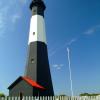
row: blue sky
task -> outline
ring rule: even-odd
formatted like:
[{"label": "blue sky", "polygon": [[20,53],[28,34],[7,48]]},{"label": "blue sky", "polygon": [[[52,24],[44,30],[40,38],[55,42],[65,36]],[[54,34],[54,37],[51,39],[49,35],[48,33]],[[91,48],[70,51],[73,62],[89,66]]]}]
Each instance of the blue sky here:
[{"label": "blue sky", "polygon": [[[49,60],[51,71],[53,84],[55,92],[55,94],[64,94],[71,95],[70,87],[70,83],[68,61],[67,47],[69,47],[70,51],[71,67],[72,73],[73,87],[74,95],[78,95],[81,93],[87,92],[92,93],[100,93],[100,44],[99,46],[100,40],[100,10],[99,12],[100,6],[100,0],[49,0],[45,0],[45,1],[47,8],[45,12],[46,34],[47,35],[48,49]],[[29,26],[30,24],[31,12],[28,7],[31,1],[32,0],[9,0],[9,3],[5,0],[1,0],[0,5],[0,92],[5,92],[3,93],[8,94],[8,92],[7,87],[19,76],[24,74],[26,61],[28,43]]]}]

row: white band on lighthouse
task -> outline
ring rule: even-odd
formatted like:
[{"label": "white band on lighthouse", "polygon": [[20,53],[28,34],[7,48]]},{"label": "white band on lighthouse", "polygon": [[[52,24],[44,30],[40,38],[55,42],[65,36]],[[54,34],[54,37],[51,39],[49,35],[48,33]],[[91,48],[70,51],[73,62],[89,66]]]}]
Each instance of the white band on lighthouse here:
[{"label": "white band on lighthouse", "polygon": [[43,16],[37,15],[33,15],[31,19],[30,28],[29,36],[29,40],[28,44],[30,44],[32,42],[38,41],[46,43],[46,39],[45,30],[45,24]]}]

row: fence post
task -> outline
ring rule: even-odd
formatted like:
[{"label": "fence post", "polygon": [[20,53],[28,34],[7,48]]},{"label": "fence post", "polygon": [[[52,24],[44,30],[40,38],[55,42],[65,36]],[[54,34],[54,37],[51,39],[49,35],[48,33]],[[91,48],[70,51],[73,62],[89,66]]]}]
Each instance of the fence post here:
[{"label": "fence post", "polygon": [[48,100],[47,97],[48,96],[45,96],[45,100]]},{"label": "fence post", "polygon": [[[6,96],[4,100],[7,100],[7,96]],[[1,99],[0,98],[0,100],[1,100]]]},{"label": "fence post", "polygon": [[10,96],[9,98],[8,96],[8,100],[11,100]]},{"label": "fence post", "polygon": [[34,96],[36,97],[30,96],[29,97],[27,96],[25,97],[24,95],[23,98],[19,97],[0,97],[0,100],[100,100],[100,96],[72,96],[74,97],[68,96],[70,97],[66,96]]},{"label": "fence post", "polygon": [[48,95],[46,100],[49,100],[49,96]]},{"label": "fence post", "polygon": [[4,97],[1,97],[0,99],[3,100],[4,100]]}]

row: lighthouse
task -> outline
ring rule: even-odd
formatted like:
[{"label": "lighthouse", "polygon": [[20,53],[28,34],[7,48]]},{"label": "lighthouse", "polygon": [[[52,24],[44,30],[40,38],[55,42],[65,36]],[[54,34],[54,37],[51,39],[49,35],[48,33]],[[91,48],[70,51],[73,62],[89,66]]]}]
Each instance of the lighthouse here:
[{"label": "lighthouse", "polygon": [[45,27],[44,16],[44,12],[45,8],[46,8],[44,3],[43,0],[33,0],[30,6],[31,12],[32,10],[32,15],[30,25],[29,37],[28,46],[29,47],[28,54],[28,59],[26,67],[26,71],[25,76],[27,76],[31,78],[31,79],[36,81],[36,82],[40,84],[47,89],[47,94],[49,94],[53,95],[53,89],[51,77],[50,71],[48,58],[47,45],[46,38]]},{"label": "lighthouse", "polygon": [[8,87],[9,91],[9,95],[12,96],[17,96],[21,94],[21,95],[26,96],[53,96],[54,94],[52,80],[51,76],[49,63],[48,56],[47,43],[46,38],[45,25],[44,16],[44,12],[46,8],[45,4],[44,4],[43,0],[32,0],[31,4],[30,5],[30,9],[32,13],[31,19],[30,22],[29,36],[28,43],[28,48],[27,61],[26,65],[25,72],[24,76],[21,76],[17,79]]}]

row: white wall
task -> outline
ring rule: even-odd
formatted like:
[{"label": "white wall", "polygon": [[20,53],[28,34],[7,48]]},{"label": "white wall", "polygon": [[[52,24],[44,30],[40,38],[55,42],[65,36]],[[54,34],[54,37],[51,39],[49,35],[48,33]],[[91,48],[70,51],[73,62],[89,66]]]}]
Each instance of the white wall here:
[{"label": "white wall", "polygon": [[[35,15],[31,17],[30,27],[29,36],[29,40],[28,44],[35,41],[40,41],[46,43],[46,39],[45,28],[45,24],[43,16],[37,15]],[[33,32],[35,32],[35,35],[33,35]]]}]

